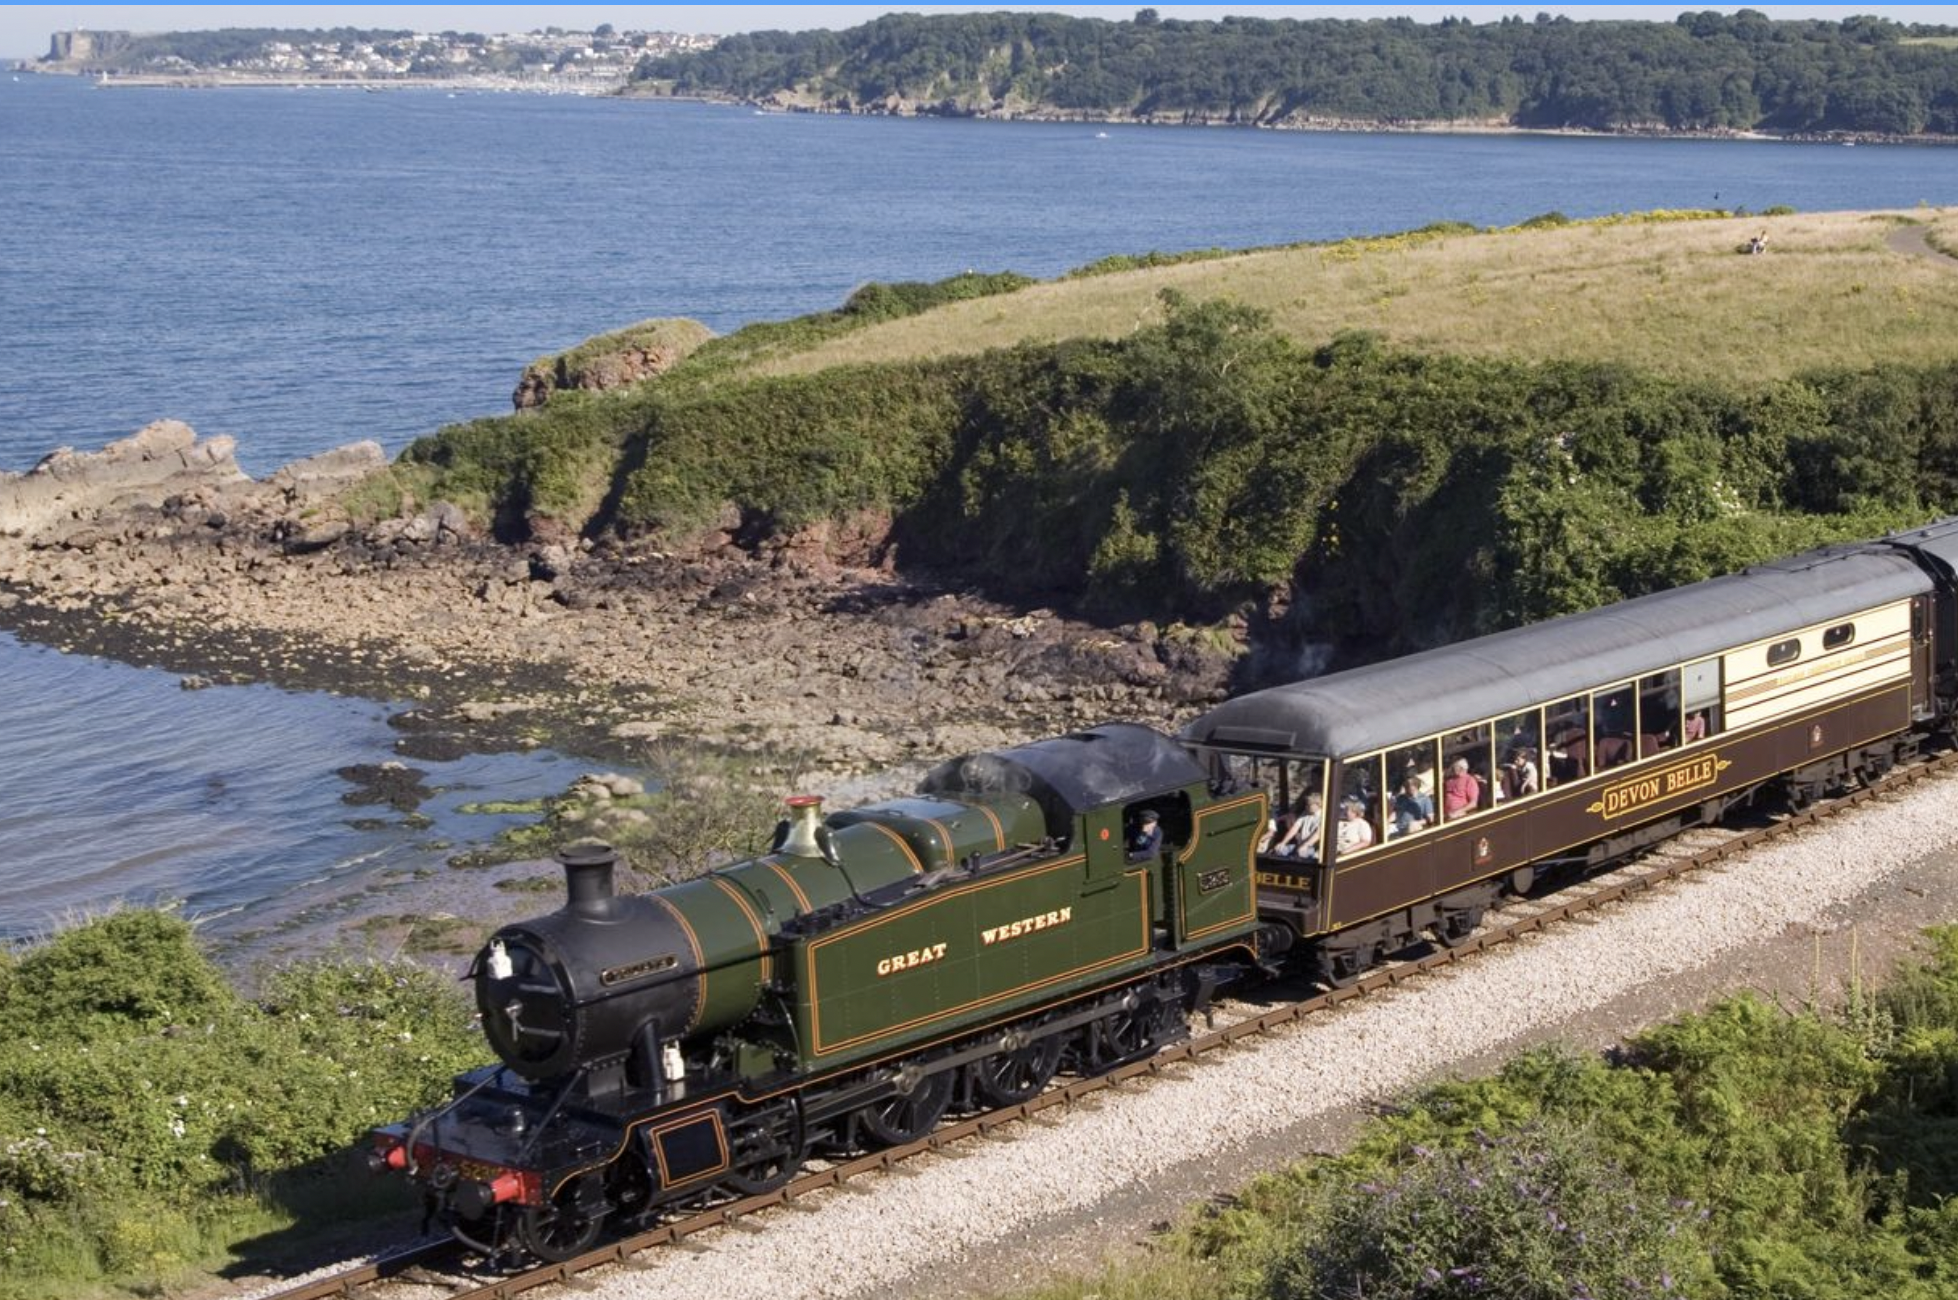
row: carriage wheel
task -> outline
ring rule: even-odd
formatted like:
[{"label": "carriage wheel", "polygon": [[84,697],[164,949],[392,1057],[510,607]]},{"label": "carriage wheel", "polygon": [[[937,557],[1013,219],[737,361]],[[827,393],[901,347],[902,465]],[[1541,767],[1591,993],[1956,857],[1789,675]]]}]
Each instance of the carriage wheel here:
[{"label": "carriage wheel", "polygon": [[870,1146],[898,1146],[915,1140],[935,1128],[947,1109],[955,1081],[955,1071],[945,1070],[920,1078],[909,1088],[866,1106],[856,1113],[859,1134]]},{"label": "carriage wheel", "polygon": [[1459,947],[1466,943],[1474,931],[1483,922],[1484,908],[1476,907],[1441,915],[1430,928],[1437,945],[1450,949]]},{"label": "carriage wheel", "polygon": [[1061,1059],[1063,1044],[1061,1035],[1055,1033],[1014,1050],[997,1053],[981,1060],[971,1067],[973,1085],[980,1100],[988,1107],[1000,1107],[1018,1104],[1038,1095],[1055,1074]]}]

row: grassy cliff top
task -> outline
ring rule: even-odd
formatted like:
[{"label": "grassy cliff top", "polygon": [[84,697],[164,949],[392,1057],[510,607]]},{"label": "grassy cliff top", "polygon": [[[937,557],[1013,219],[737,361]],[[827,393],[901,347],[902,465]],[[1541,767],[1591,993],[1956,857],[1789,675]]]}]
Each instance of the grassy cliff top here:
[{"label": "grassy cliff top", "polygon": [[[1269,311],[1276,329],[1312,346],[1352,329],[1375,331],[1396,347],[1430,352],[1534,360],[1616,361],[1673,378],[1772,379],[1820,368],[1863,368],[1881,361],[1920,363],[1948,359],[1958,326],[1958,207],[1901,211],[1736,217],[1665,213],[1480,232],[1467,227],[1244,253],[1042,283],[1010,295],[963,301],[849,333],[803,351],[757,359],[756,374],[802,374],[839,364],[950,356],[1031,341],[1123,336],[1162,319],[1158,290],[1172,287],[1195,301],[1225,296]],[[1765,230],[1767,254],[1745,256],[1744,245]]]}]

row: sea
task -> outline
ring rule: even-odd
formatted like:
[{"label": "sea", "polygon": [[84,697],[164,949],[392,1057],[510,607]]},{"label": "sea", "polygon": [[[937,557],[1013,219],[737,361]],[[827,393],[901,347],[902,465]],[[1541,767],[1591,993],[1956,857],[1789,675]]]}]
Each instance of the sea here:
[{"label": "sea", "polygon": [[[92,449],[164,416],[238,440],[240,462],[255,474],[356,439],[376,438],[391,454],[447,423],[503,412],[529,360],[647,317],[690,316],[718,331],[836,306],[866,281],[933,280],[973,269],[1050,277],[1110,254],[1256,246],[1403,230],[1439,220],[1504,225],[1554,210],[1575,217],[1660,208],[1853,209],[1958,203],[1958,148],[1500,134],[1314,133],[780,114],[724,105],[434,89],[114,88],[72,78],[0,73],[0,470],[25,470],[57,446]],[[414,820],[348,804],[343,768],[394,759],[396,703],[247,685],[183,691],[178,674],[56,652],[0,630],[0,939],[28,939],[121,902],[178,906],[223,950],[253,953],[249,938],[334,913],[335,900],[443,873],[448,855],[511,824],[474,806],[560,791],[586,764],[549,750],[419,763],[436,793]]]}]

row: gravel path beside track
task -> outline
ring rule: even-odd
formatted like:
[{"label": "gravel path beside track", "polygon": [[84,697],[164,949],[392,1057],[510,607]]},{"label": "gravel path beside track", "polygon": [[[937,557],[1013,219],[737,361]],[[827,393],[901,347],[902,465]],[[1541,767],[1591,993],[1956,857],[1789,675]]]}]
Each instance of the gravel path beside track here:
[{"label": "gravel path beside track", "polygon": [[909,1278],[934,1291],[976,1255],[1043,1232],[1048,1225],[1187,1166],[1246,1151],[1312,1119],[1390,1096],[1502,1045],[1532,1037],[1655,981],[1712,964],[1761,936],[1827,923],[1833,912],[1958,837],[1958,778],[1947,777],[1850,814],[1726,867],[1494,953],[1392,994],[1376,996],[1251,1047],[1074,1111],[1053,1125],[1030,1124],[1014,1140],[975,1144],[961,1158],[916,1160],[899,1174],[830,1196],[812,1213],[771,1213],[758,1233],[713,1233],[695,1250],[653,1252],[632,1272],[592,1278],[604,1299],[713,1295],[719,1300],[837,1297],[911,1289]]}]

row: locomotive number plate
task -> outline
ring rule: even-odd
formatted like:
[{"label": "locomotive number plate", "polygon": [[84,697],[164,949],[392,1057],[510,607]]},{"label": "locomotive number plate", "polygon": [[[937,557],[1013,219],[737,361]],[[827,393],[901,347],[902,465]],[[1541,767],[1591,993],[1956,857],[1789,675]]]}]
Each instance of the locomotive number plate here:
[{"label": "locomotive number plate", "polygon": [[1231,871],[1227,868],[1220,868],[1200,873],[1198,880],[1199,893],[1207,894],[1225,888],[1231,883]]},{"label": "locomotive number plate", "polygon": [[678,964],[677,954],[665,954],[605,970],[600,975],[601,984],[608,987],[646,976],[674,969]]}]

